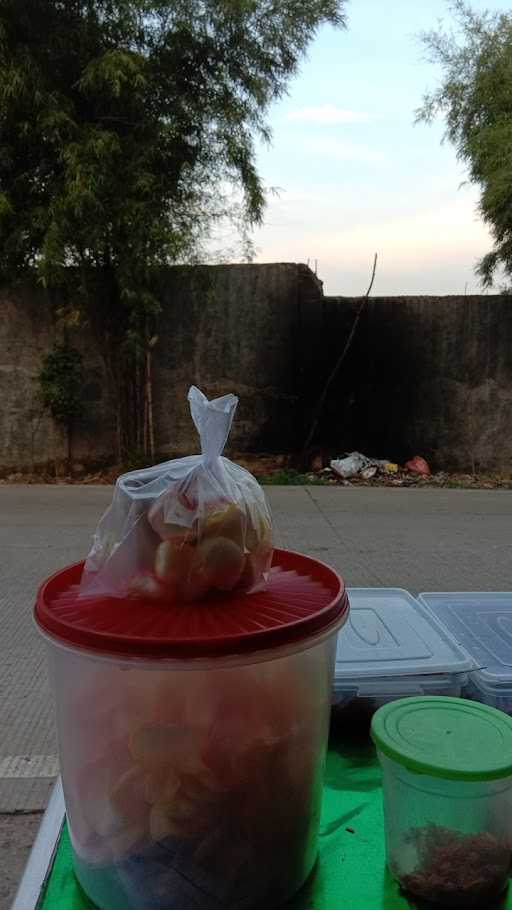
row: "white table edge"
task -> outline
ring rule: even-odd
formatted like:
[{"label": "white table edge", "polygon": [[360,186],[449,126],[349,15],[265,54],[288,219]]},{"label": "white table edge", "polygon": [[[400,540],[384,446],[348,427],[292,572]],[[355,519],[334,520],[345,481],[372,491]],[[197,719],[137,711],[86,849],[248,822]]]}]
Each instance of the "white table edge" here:
[{"label": "white table edge", "polygon": [[10,910],[36,910],[39,904],[45,884],[49,876],[58,844],[65,817],[65,807],[61,780],[59,776],[54,786],[51,796],[40,826],[14,900]]}]

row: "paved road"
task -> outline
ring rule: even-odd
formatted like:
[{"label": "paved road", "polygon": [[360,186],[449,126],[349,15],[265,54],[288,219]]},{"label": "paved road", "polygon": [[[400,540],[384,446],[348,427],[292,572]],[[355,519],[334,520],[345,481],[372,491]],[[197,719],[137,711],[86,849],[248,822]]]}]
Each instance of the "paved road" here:
[{"label": "paved road", "polygon": [[[408,489],[300,488],[269,488],[278,541],[283,546],[307,552],[336,566],[350,586],[401,586],[414,593],[423,590],[508,590],[512,588],[512,492]],[[0,845],[2,860],[0,872],[0,910],[7,908],[51,788],[56,765],[56,751],[43,648],[30,619],[37,584],[52,571],[83,556],[87,552],[93,528],[111,496],[111,488],[88,486],[4,486],[0,486]]]}]

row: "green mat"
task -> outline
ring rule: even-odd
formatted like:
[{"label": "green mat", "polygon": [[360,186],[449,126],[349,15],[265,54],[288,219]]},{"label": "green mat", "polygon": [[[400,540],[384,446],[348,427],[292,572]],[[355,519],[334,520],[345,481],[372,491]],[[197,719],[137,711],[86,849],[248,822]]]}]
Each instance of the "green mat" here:
[{"label": "green mat", "polygon": [[[404,910],[409,907],[425,910],[431,905],[406,899],[387,871],[385,864],[380,772],[373,747],[365,741],[358,741],[342,747],[331,747],[328,756],[320,836],[319,857],[315,871],[304,888],[288,905],[287,910]],[[69,837],[65,828],[61,837],[52,872],[40,905],[41,910],[91,910],[92,905],[81,890],[73,874]],[[502,910],[512,910],[512,892],[493,906]]]}]

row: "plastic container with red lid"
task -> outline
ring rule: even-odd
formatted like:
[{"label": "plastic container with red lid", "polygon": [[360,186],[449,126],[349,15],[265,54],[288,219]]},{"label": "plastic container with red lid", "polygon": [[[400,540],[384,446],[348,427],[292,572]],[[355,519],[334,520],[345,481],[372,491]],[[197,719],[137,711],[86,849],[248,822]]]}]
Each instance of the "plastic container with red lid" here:
[{"label": "plastic container with red lid", "polygon": [[314,865],[337,633],[347,619],[349,607],[343,583],[334,571],[314,559],[277,549],[266,590],[249,595],[212,597],[197,604],[169,605],[152,600],[78,597],[82,564],[68,567],[50,578],[40,589],[35,610],[36,621],[47,642],[54,691],[62,777],[76,874],[87,895],[103,910],[156,910],[188,908],[276,906],[286,901],[304,882]]}]

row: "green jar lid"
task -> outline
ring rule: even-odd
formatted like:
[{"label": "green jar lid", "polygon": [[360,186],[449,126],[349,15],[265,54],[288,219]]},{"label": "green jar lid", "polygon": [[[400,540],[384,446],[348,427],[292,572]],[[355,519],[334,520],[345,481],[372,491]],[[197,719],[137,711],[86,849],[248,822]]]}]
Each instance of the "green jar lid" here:
[{"label": "green jar lid", "polygon": [[371,736],[380,752],[413,772],[451,780],[484,781],[512,776],[512,718],[493,708],[478,703],[457,698],[435,696],[405,698],[387,704],[375,713],[371,727]]}]

